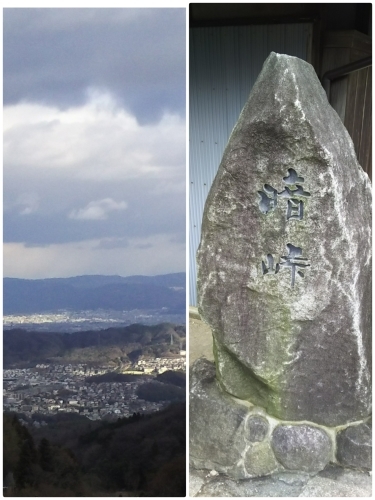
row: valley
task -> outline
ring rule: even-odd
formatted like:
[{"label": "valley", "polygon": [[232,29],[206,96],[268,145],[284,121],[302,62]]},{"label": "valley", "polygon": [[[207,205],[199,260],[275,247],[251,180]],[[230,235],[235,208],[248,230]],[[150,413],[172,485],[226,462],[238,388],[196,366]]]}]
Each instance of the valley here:
[{"label": "valley", "polygon": [[185,490],[186,417],[186,366],[185,273],[153,277],[129,277],[87,276],[42,280],[4,280],[3,377],[4,470],[5,496],[11,496],[14,489],[26,496],[112,496],[118,491],[125,495],[181,496]]}]

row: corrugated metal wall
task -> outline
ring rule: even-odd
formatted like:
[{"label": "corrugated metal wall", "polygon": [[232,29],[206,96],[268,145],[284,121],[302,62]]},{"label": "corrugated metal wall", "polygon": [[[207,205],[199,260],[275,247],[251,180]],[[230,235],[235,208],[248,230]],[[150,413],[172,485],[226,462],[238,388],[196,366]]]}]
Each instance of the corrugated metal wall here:
[{"label": "corrugated metal wall", "polygon": [[189,147],[190,163],[189,168],[190,186],[189,195],[190,213],[189,244],[190,266],[189,270],[190,288],[190,305],[196,305],[196,263],[195,256],[200,241],[201,223],[205,200],[219,165],[230,134],[246,101],[265,60],[271,51],[287,54],[308,60],[309,49],[312,33],[312,24],[281,24],[275,25],[245,26],[210,28],[195,28],[190,30],[189,61],[190,65],[189,102]]}]

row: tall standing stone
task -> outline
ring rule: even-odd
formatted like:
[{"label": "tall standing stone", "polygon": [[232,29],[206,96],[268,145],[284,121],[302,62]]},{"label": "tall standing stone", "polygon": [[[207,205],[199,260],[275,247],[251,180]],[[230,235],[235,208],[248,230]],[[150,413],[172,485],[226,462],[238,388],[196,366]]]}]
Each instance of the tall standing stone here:
[{"label": "tall standing stone", "polygon": [[329,426],[335,426],[366,418],[371,412],[370,356],[371,312],[371,189],[369,179],[358,164],[351,139],[335,111],[331,108],[312,66],[297,58],[271,52],[232,133],[206,203],[203,219],[201,242],[198,252],[198,296],[200,314],[213,330],[217,377],[223,389],[235,396],[265,408],[269,414],[284,420],[306,420]]}]

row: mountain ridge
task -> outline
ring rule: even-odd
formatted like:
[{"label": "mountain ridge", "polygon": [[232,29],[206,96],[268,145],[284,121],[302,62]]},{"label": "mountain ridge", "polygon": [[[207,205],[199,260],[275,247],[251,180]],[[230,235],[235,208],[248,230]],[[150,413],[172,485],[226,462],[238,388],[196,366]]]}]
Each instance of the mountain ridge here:
[{"label": "mountain ridge", "polygon": [[139,275],[123,277],[115,275],[111,276],[101,275],[87,275],[65,278],[49,278],[32,280],[19,278],[3,277],[3,311],[4,315],[13,314],[24,314],[48,312],[54,312],[64,309],[74,311],[104,309],[121,310],[144,309],[166,309],[172,312],[183,312],[186,307],[185,293],[186,283],[186,273],[172,273],[167,275],[145,276]]},{"label": "mountain ridge", "polygon": [[3,331],[3,364],[5,368],[33,366],[37,363],[49,362],[60,363],[70,363],[79,361],[83,363],[104,361],[103,359],[113,362],[121,358],[125,364],[133,363],[141,356],[161,357],[179,355],[180,346],[186,349],[186,328],[182,325],[177,325],[169,323],[163,323],[156,325],[133,324],[126,327],[110,328],[99,331],[89,330],[71,333],[29,331],[19,328]]}]

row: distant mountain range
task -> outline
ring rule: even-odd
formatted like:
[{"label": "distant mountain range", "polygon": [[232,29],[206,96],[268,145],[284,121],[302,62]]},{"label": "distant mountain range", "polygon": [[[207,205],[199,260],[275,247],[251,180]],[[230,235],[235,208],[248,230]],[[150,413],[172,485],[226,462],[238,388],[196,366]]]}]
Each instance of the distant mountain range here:
[{"label": "distant mountain range", "polygon": [[109,310],[158,309],[167,308],[170,313],[184,313],[186,306],[186,273],[175,273],[156,276],[130,276],[126,277],[116,276],[91,275],[66,278],[56,278],[31,280],[12,278],[3,278],[3,315],[53,312],[64,309],[74,311],[105,309]]}]

